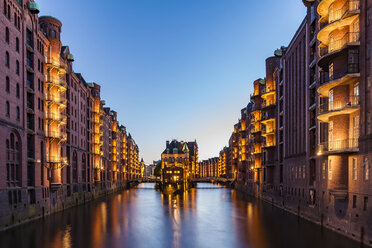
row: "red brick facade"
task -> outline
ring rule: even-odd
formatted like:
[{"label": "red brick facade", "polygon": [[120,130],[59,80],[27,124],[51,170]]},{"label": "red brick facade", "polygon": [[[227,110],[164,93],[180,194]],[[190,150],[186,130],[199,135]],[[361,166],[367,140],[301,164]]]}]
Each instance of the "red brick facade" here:
[{"label": "red brick facade", "polygon": [[0,34],[1,39],[0,53],[2,58],[0,65],[0,94],[2,111],[0,117],[0,149],[2,153],[0,157],[0,201],[4,204],[0,205],[0,229],[10,226],[27,219],[44,215],[83,202],[106,192],[124,187],[127,180],[141,177],[138,147],[124,126],[119,124],[116,112],[104,107],[99,94],[100,86],[94,83],[87,83],[81,74],[73,72],[72,66],[74,59],[68,46],[64,46],[60,40],[60,34],[62,30],[62,23],[54,17],[38,17],[38,7],[35,2],[27,0],[5,0],[0,2]]}]

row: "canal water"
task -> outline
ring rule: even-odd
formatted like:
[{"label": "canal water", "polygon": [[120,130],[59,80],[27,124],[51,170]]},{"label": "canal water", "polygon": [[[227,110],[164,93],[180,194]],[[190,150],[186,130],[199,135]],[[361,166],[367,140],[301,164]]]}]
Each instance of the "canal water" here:
[{"label": "canal water", "polygon": [[155,190],[153,184],[142,184],[137,187],[106,198],[53,215],[0,233],[0,247],[23,247],[48,248],[73,247],[146,248],[188,247],[192,248],[203,247],[217,247],[232,248],[236,247],[269,248],[273,247],[286,248],[296,247],[301,248],[318,248],[325,247],[346,248],[361,247],[358,243],[326,229],[311,223],[270,205],[243,195],[234,190],[211,184],[198,184],[198,187],[182,195],[166,196]]}]

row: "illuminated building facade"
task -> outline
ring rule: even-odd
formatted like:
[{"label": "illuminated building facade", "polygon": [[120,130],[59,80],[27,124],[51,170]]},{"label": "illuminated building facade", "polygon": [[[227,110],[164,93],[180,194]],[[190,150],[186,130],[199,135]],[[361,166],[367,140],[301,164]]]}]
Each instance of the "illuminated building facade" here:
[{"label": "illuminated building facade", "polygon": [[186,142],[182,141],[172,140],[171,142],[167,141],[166,144],[166,148],[161,155],[161,169],[162,167],[161,180],[165,190],[168,186],[174,190],[182,190],[187,189],[190,185],[190,180],[194,178],[193,171],[193,164],[199,166],[197,162],[198,147],[196,142]]},{"label": "illuminated building facade", "polygon": [[134,148],[131,160],[127,157],[128,138],[125,127],[119,125],[116,112],[104,107],[105,103],[100,97],[100,86],[95,83],[87,83],[81,74],[74,72],[72,66],[74,59],[69,47],[61,42],[62,23],[58,19],[48,16],[38,18],[39,8],[36,2],[25,0],[6,0],[0,2],[0,29],[4,31],[1,41],[0,50],[5,62],[0,64],[0,74],[3,78],[0,92],[3,110],[0,116],[0,147],[4,154],[0,156],[0,181],[0,197],[1,203],[0,229],[23,221],[52,213],[89,200],[107,192],[122,188],[130,176],[127,172],[133,170],[136,177],[141,177],[141,172],[138,157],[139,150],[133,139],[129,139]]},{"label": "illuminated building facade", "polygon": [[216,178],[221,176],[219,166],[219,158],[215,157],[217,158],[211,158],[207,160],[203,160],[203,161],[199,163],[200,173],[200,178]]}]

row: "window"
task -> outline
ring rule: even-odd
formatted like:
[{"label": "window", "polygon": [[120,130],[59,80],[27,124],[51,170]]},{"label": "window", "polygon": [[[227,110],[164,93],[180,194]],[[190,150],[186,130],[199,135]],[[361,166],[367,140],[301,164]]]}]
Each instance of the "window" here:
[{"label": "window", "polygon": [[353,208],[356,208],[357,202],[357,196],[355,195],[353,195]]},{"label": "window", "polygon": [[333,121],[329,121],[328,130],[328,136],[329,146],[328,144],[329,150],[333,150],[334,149],[333,144],[334,146],[333,141]]},{"label": "window", "polygon": [[366,123],[367,134],[371,134],[371,115],[369,110],[368,109],[366,119],[367,125]]},{"label": "window", "polygon": [[16,112],[16,118],[19,122],[20,118],[20,109],[17,105]]},{"label": "window", "polygon": [[326,179],[326,164],[325,160],[322,164],[322,178],[325,179]]},{"label": "window", "polygon": [[10,36],[9,32],[9,28],[7,27],[6,26],[5,35],[5,40],[9,45],[10,40],[9,36]]},{"label": "window", "polygon": [[357,162],[356,158],[352,158],[352,178],[353,180],[357,180]]},{"label": "window", "polygon": [[333,79],[334,73],[333,75],[334,69],[334,65],[332,62],[329,66],[329,79],[332,80],[333,80]]},{"label": "window", "polygon": [[7,13],[7,8],[6,1],[5,0],[3,1],[3,5],[4,7],[3,12],[6,17]]},{"label": "window", "polygon": [[353,140],[351,145],[353,146],[351,147],[356,147],[358,146],[357,142],[358,144],[359,132],[359,116],[354,116],[353,119]]},{"label": "window", "polygon": [[20,64],[18,60],[16,62],[16,71],[17,75],[20,75]]},{"label": "window", "polygon": [[9,117],[10,115],[10,106],[8,100],[6,103],[6,116]]},{"label": "window", "polygon": [[10,93],[10,81],[8,76],[7,75],[5,84],[6,92]]},{"label": "window", "polygon": [[20,98],[20,87],[18,83],[17,82],[16,89],[16,97],[19,98]]},{"label": "window", "polygon": [[16,41],[16,51],[19,52],[19,39],[17,36]]},{"label": "window", "polygon": [[10,53],[6,52],[5,57],[5,66],[9,68],[10,67],[10,63],[9,54]]},{"label": "window", "polygon": [[363,210],[366,211],[368,207],[368,197],[364,197]]},{"label": "window", "polygon": [[57,31],[53,30],[51,32],[51,36],[53,39],[57,39],[56,38],[57,34],[56,36],[56,32]]},{"label": "window", "polygon": [[363,174],[364,180],[369,180],[370,168],[368,157],[369,156],[364,156],[363,170]]},{"label": "window", "polygon": [[328,179],[331,180],[332,180],[332,160],[329,160],[328,163]]}]

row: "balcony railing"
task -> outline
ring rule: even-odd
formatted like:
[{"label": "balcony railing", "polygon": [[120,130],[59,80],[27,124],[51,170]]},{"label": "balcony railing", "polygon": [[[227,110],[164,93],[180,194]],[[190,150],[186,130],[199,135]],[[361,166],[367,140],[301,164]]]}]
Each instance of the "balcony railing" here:
[{"label": "balcony railing", "polygon": [[66,80],[64,78],[60,77],[56,77],[48,76],[47,79],[47,83],[49,83],[63,87],[66,87]]},{"label": "balcony railing", "polygon": [[334,74],[330,76],[329,73],[322,73],[320,80],[320,83],[323,84],[329,83],[331,81],[337,80],[343,78],[345,75],[350,74],[359,73],[359,63],[349,63],[348,65],[347,63],[347,68],[344,70],[339,71],[338,73],[334,73]]},{"label": "balcony railing", "polygon": [[270,93],[271,92],[275,92],[276,88],[275,90],[275,87],[267,87],[263,89],[262,90],[262,94]]},{"label": "balcony railing", "polygon": [[50,138],[63,140],[67,140],[67,134],[57,131],[47,131],[46,134],[47,137]]},{"label": "balcony railing", "polygon": [[358,138],[352,138],[350,139],[338,140],[326,142],[324,142],[318,145],[318,155],[322,155],[325,152],[340,151],[345,150],[354,149],[358,148]]},{"label": "balcony railing", "polygon": [[343,6],[343,7],[337,10],[329,12],[329,17],[328,22],[331,23],[332,23],[339,20],[343,18],[347,12],[354,11],[359,9],[359,0],[348,0]]},{"label": "balcony railing", "polygon": [[49,101],[54,103],[66,105],[67,103],[67,99],[65,97],[56,95],[51,95],[47,93],[45,94],[46,100],[47,101]]},{"label": "balcony railing", "polygon": [[263,134],[270,134],[275,132],[275,129],[269,129],[265,128],[264,130],[263,128]]},{"label": "balcony railing", "polygon": [[52,113],[47,113],[46,116],[47,119],[50,120],[61,122],[67,122],[67,118],[64,116],[58,114]]},{"label": "balcony railing", "polygon": [[355,107],[359,105],[359,96],[352,96],[350,97],[346,97],[340,100],[333,101],[329,101],[326,103],[320,105],[319,108],[319,113],[321,114],[334,111],[338,111],[349,107]]},{"label": "balcony railing", "polygon": [[267,102],[269,101],[264,101],[262,104],[262,108],[271,107],[269,106],[274,106],[276,103],[273,101]]},{"label": "balcony railing", "polygon": [[320,55],[321,57],[338,50],[341,50],[347,43],[358,42],[360,37],[359,36],[359,32],[349,32],[345,34],[341,39],[335,40],[329,43],[328,47],[324,47],[320,49]]}]

